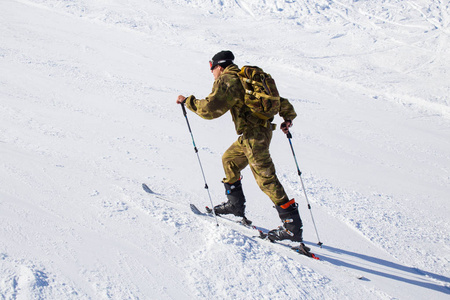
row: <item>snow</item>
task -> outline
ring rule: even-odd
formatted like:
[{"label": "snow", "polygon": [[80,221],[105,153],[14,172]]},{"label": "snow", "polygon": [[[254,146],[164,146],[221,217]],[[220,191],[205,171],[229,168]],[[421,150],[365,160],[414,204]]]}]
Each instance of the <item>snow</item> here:
[{"label": "snow", "polygon": [[[137,1],[95,0],[1,0],[0,12],[0,299],[448,299],[450,292],[450,228],[449,224],[450,166],[450,34],[449,1],[433,0],[338,1],[174,0]],[[308,210],[287,138],[277,129],[270,148],[279,177],[287,191],[300,205],[305,241],[322,260],[318,261],[299,255],[287,248],[254,238],[256,232],[220,218],[218,227],[213,219],[192,214],[189,202],[201,207],[211,205],[181,108],[174,103],[179,94],[203,97],[209,93],[213,78],[208,69],[208,61],[218,50],[233,50],[238,65],[251,64],[261,66],[275,78],[280,92],[291,101],[299,115],[292,129],[292,140],[312,210]],[[222,154],[237,137],[229,114],[210,122],[187,112],[214,205],[224,201],[221,160]],[[248,168],[243,172],[248,218],[265,230],[281,225],[271,201],[257,187]],[[319,247],[310,212],[314,217],[323,247]],[[156,194],[145,193],[140,186],[145,181]]]}]

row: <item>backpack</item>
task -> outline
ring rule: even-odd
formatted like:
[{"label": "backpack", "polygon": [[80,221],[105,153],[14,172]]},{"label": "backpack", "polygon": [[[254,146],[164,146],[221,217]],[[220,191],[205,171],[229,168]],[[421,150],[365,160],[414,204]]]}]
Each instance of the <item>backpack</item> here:
[{"label": "backpack", "polygon": [[243,66],[238,74],[239,77],[245,90],[245,94],[244,101],[245,105],[249,107],[252,113],[260,119],[266,121],[272,118],[279,113],[280,107],[280,98],[274,79],[260,68],[255,66]]}]

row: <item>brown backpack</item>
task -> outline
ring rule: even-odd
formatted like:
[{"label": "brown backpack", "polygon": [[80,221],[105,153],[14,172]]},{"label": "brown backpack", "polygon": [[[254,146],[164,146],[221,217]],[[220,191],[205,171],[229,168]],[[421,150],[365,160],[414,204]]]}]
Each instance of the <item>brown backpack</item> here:
[{"label": "brown backpack", "polygon": [[239,77],[245,90],[245,97],[244,102],[246,106],[248,106],[254,115],[263,120],[269,120],[279,113],[280,107],[280,98],[274,79],[260,68],[255,66],[243,66],[238,74]]}]

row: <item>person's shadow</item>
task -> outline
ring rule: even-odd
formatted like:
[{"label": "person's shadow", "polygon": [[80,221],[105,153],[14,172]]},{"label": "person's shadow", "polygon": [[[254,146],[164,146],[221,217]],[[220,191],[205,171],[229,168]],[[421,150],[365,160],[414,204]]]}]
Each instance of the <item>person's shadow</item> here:
[{"label": "person's shadow", "polygon": [[[450,287],[432,283],[428,281],[427,282],[403,277],[399,275],[395,275],[396,271],[400,271],[410,273],[414,275],[425,276],[448,283],[450,283],[450,278],[442,275],[436,274],[418,269],[405,266],[389,261],[370,256],[349,251],[325,245],[321,246],[331,254],[321,253],[320,258],[337,266],[341,266],[352,269],[380,276],[414,285],[433,290],[447,294],[450,294]],[[353,263],[339,259],[337,255],[333,255],[333,253],[338,254],[342,254],[364,260],[371,263],[383,266],[383,269],[392,269],[394,272],[385,272],[368,267],[365,267],[361,265],[357,265]],[[304,242],[305,244],[314,245],[314,243]]]}]

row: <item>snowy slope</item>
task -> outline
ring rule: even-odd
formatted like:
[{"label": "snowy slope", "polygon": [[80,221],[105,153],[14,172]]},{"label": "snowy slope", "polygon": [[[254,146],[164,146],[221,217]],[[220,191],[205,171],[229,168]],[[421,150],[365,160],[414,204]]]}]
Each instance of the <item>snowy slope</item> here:
[{"label": "snowy slope", "polygon": [[[450,187],[450,80],[449,1],[363,1],[197,0],[115,1],[1,0],[0,5],[0,295],[0,299],[367,299],[448,299],[450,292],[450,229],[448,220]],[[307,243],[322,261],[302,257],[286,248],[253,238],[254,232],[222,220],[218,228],[212,219],[194,215],[187,204],[210,205],[184,117],[175,102],[177,94],[207,96],[213,83],[207,62],[218,50],[232,49],[240,66],[249,63],[261,66],[273,75],[282,94],[291,100],[299,115],[291,132],[323,248],[319,248],[288,143],[282,133],[275,132],[271,150],[279,176],[290,196],[299,202]],[[210,122],[188,113],[214,204],[224,201],[220,155],[237,138],[229,115]],[[269,199],[259,191],[249,170],[243,172],[249,219],[266,230],[281,225]],[[143,181],[170,202],[146,193],[140,188]]]}]

